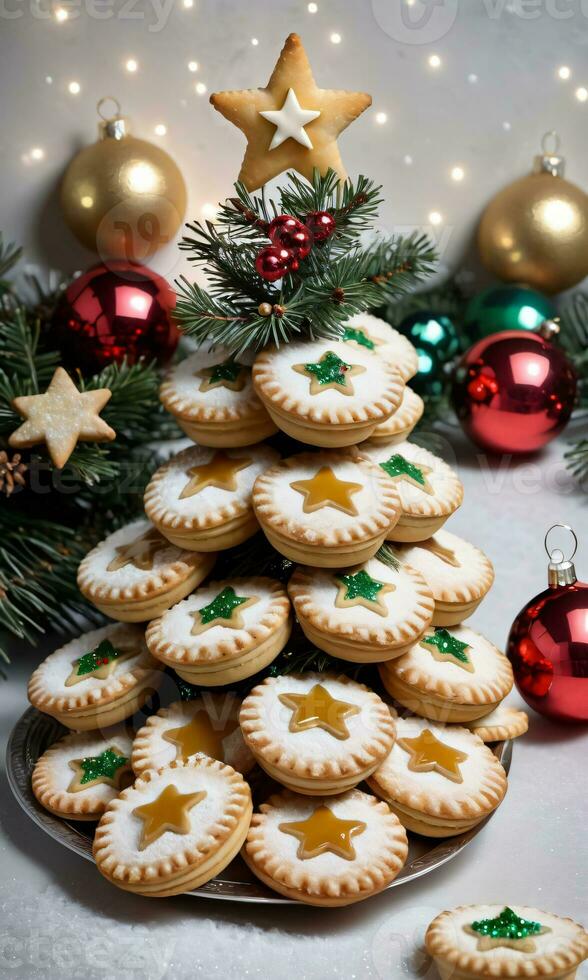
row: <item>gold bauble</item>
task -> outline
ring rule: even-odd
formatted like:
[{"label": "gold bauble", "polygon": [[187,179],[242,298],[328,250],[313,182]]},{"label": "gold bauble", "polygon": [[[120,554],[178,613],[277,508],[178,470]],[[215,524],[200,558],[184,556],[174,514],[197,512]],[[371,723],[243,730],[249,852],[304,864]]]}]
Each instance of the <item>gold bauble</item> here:
[{"label": "gold bauble", "polygon": [[512,183],[497,194],[484,211],[478,230],[478,245],[482,264],[502,281],[523,283],[550,295],[569,288],[588,276],[588,195],[577,186],[563,179],[564,159],[557,155],[557,144],[553,153],[545,152],[535,160],[534,172]]},{"label": "gold bauble", "polygon": [[170,155],[154,144],[134,137],[128,131],[126,120],[122,117],[117,103],[117,115],[100,123],[100,140],[76,154],[67,169],[61,186],[61,202],[66,223],[82,245],[103,257],[145,262],[160,247],[173,239],[184,217],[187,201],[186,186],[180,170]]}]

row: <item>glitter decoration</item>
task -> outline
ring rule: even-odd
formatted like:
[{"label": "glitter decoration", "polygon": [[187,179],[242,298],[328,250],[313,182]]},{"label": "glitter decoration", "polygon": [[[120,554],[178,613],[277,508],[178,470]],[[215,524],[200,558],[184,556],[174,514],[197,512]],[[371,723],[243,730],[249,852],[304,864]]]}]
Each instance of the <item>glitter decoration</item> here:
[{"label": "glitter decoration", "polygon": [[[224,626],[238,629],[243,628],[243,620],[240,611],[258,601],[256,597],[238,596],[231,585],[222,589],[220,593],[208,604],[191,614],[195,621],[191,633],[197,634],[213,626]],[[239,609],[238,613],[234,612]]]},{"label": "glitter decoration", "polygon": [[533,937],[549,932],[549,928],[544,926],[539,922],[525,919],[519,916],[510,908],[506,906],[496,918],[476,921],[463,927],[469,934],[478,936],[478,950],[485,951],[501,946],[514,949],[523,952],[534,952],[536,947]]},{"label": "glitter decoration", "polygon": [[376,345],[374,341],[369,337],[365,330],[360,328],[346,327],[343,334],[342,340],[346,342],[354,342],[367,349],[371,350],[375,349]]},{"label": "glitter decoration", "polygon": [[342,608],[359,605],[382,615],[387,615],[388,609],[383,600],[383,595],[395,590],[395,586],[376,580],[363,569],[354,574],[344,574],[336,576],[336,580],[341,583],[335,603],[337,607]]},{"label": "glitter decoration", "polygon": [[354,395],[354,389],[349,379],[355,375],[364,373],[366,369],[362,366],[349,364],[345,362],[332,351],[327,351],[320,357],[319,361],[293,365],[292,369],[298,373],[305,375],[310,378],[310,394],[315,395],[325,390],[334,389],[346,395]]},{"label": "glitter decoration", "polygon": [[114,784],[115,778],[117,773],[120,768],[128,765],[129,760],[114,749],[107,748],[97,756],[83,758],[79,764],[82,771],[82,775],[80,781],[82,785],[101,779],[110,781]]},{"label": "glitter decoration", "polygon": [[356,856],[351,837],[363,833],[367,826],[365,822],[356,820],[345,820],[337,817],[329,807],[323,805],[316,808],[306,820],[279,824],[278,828],[282,833],[289,834],[297,838],[300,842],[297,852],[298,859],[303,860],[313,858],[328,851],[347,860],[354,860]]},{"label": "glitter decoration", "polygon": [[223,387],[235,391],[239,391],[243,389],[246,379],[246,367],[231,357],[224,361],[198,371],[196,375],[204,380],[200,386],[200,391],[207,391],[214,388]]},{"label": "glitter decoration", "polygon": [[379,464],[390,478],[398,480],[404,480],[429,493],[433,492],[431,487],[424,474],[431,473],[431,468],[426,466],[418,466],[408,460],[402,455],[397,453],[392,455],[388,460]]},{"label": "glitter decoration", "polygon": [[93,674],[104,666],[108,666],[121,656],[121,652],[117,650],[109,640],[102,640],[94,650],[87,653],[77,660],[77,666],[76,675],[79,676]]},{"label": "glitter decoration", "polygon": [[349,738],[349,732],[345,723],[346,718],[360,713],[360,707],[333,698],[327,689],[320,684],[316,684],[312,689],[305,694],[286,693],[278,695],[280,702],[293,711],[289,724],[289,731],[295,733],[303,732],[314,728],[318,728],[341,740]]},{"label": "glitter decoration", "polygon": [[469,649],[470,645],[458,639],[450,633],[445,628],[435,629],[435,634],[423,638],[420,644],[430,649],[436,659],[442,662],[453,662],[458,666],[473,672],[473,666],[469,657],[465,650]]}]

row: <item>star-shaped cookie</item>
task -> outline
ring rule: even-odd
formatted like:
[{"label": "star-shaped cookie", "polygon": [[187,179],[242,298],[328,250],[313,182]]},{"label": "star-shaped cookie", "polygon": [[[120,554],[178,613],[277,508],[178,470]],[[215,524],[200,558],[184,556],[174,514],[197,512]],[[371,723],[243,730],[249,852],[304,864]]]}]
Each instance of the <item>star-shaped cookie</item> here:
[{"label": "star-shaped cookie", "polygon": [[346,739],[350,736],[345,722],[346,718],[359,713],[360,709],[357,705],[352,704],[333,698],[327,689],[320,684],[315,684],[312,689],[305,694],[285,693],[279,695],[280,702],[293,711],[289,724],[289,731],[294,732],[302,732],[314,728],[320,728],[338,739]]},{"label": "star-shaped cookie", "polygon": [[310,180],[316,167],[322,175],[331,167],[343,180],[346,176],[336,141],[341,132],[371,104],[371,97],[365,93],[320,89],[316,84],[302,43],[297,34],[290,34],[286,42],[266,88],[222,92],[213,94],[210,101],[219,112],[243,131],[247,139],[247,147],[239,177],[249,191],[257,189],[285,170],[294,169]]},{"label": "star-shaped cookie", "polygon": [[53,464],[58,468],[62,468],[70,457],[78,441],[100,442],[114,440],[116,432],[98,415],[111,397],[111,390],[104,388],[80,392],[64,369],[58,366],[45,393],[18,397],[13,400],[12,406],[26,421],[9,436],[9,445],[16,448],[29,448],[45,442]]},{"label": "star-shaped cookie", "polygon": [[152,529],[128,544],[116,547],[116,555],[108,565],[106,570],[110,572],[119,570],[131,564],[140,571],[152,571],[154,558],[157,552],[169,546],[168,542],[164,540],[157,530]]},{"label": "star-shaped cookie", "polygon": [[355,820],[345,820],[337,817],[328,806],[320,805],[306,820],[278,824],[281,832],[295,836],[300,842],[297,852],[297,857],[301,860],[312,858],[328,851],[347,860],[353,860],[356,856],[351,837],[364,832],[366,828],[366,822]]},{"label": "star-shaped cookie", "polygon": [[388,606],[383,600],[383,596],[394,591],[396,587],[392,584],[382,582],[375,579],[364,569],[360,569],[359,572],[337,575],[336,580],[339,586],[335,602],[336,608],[347,608],[359,605],[382,616],[388,616]]},{"label": "star-shaped cookie", "polygon": [[354,389],[349,378],[365,372],[365,367],[346,363],[332,351],[326,351],[317,362],[295,364],[291,367],[295,372],[305,375],[310,380],[309,393],[315,395],[327,390],[335,390],[346,395],[354,395]]},{"label": "star-shaped cookie", "polygon": [[329,506],[351,515],[357,515],[358,511],[352,500],[352,494],[356,493],[363,489],[362,484],[342,480],[337,477],[331,467],[323,466],[311,479],[295,481],[290,484],[291,488],[304,496],[303,511],[308,514],[323,507]]},{"label": "star-shaped cookie", "polygon": [[218,723],[214,726],[211,718],[204,709],[196,713],[193,719],[182,726],[167,730],[163,735],[163,739],[176,746],[176,758],[185,760],[195,754],[200,752],[224,762],[223,739],[234,731],[237,726],[238,722],[232,719],[223,722],[219,719]]}]

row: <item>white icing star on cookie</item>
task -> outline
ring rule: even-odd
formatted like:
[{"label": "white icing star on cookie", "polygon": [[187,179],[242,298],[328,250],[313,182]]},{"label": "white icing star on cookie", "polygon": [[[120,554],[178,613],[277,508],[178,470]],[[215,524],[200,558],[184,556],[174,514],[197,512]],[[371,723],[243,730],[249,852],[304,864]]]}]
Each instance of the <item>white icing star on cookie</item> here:
[{"label": "white icing star on cookie", "polygon": [[277,148],[288,138],[292,138],[305,147],[312,149],[313,145],[304,127],[310,122],[320,116],[320,110],[306,110],[301,107],[295,92],[290,88],[281,109],[275,110],[260,111],[260,115],[276,126],[276,130],[269,146],[270,151]]}]

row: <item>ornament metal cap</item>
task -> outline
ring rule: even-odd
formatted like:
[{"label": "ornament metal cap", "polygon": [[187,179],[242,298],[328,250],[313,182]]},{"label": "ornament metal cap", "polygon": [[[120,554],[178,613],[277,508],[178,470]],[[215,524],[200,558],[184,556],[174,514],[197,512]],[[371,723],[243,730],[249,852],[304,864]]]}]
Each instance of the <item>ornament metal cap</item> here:
[{"label": "ornament metal cap", "polygon": [[545,172],[549,173],[553,176],[563,177],[565,172],[565,158],[559,154],[560,144],[560,138],[558,134],[554,129],[544,134],[541,141],[541,145],[542,153],[535,156],[534,161],[534,173],[540,173]]},{"label": "ornament metal cap", "polygon": [[548,341],[552,340],[559,335],[560,331],[559,318],[549,318],[542,321],[542,322],[536,330],[536,333],[540,335],[543,339]]},{"label": "ornament metal cap", "polygon": [[[577,581],[577,577],[574,564],[572,560],[576,552],[578,543],[576,534],[570,526],[560,523],[556,523],[549,528],[545,536],[544,541],[545,549],[550,560],[548,567],[548,583],[550,587],[558,587],[572,585]],[[552,531],[557,528],[562,528],[568,531],[572,535],[574,542],[573,550],[570,556],[566,558],[560,548],[549,549],[548,544],[548,538]]]},{"label": "ornament metal cap", "polygon": [[[121,115],[121,105],[115,97],[111,96],[104,96],[98,102],[96,108],[101,120],[98,125],[99,133],[101,139],[112,138],[119,140],[129,135],[128,119]],[[108,116],[104,115],[103,110],[104,104],[108,102],[113,102],[115,106],[115,116]]]}]

